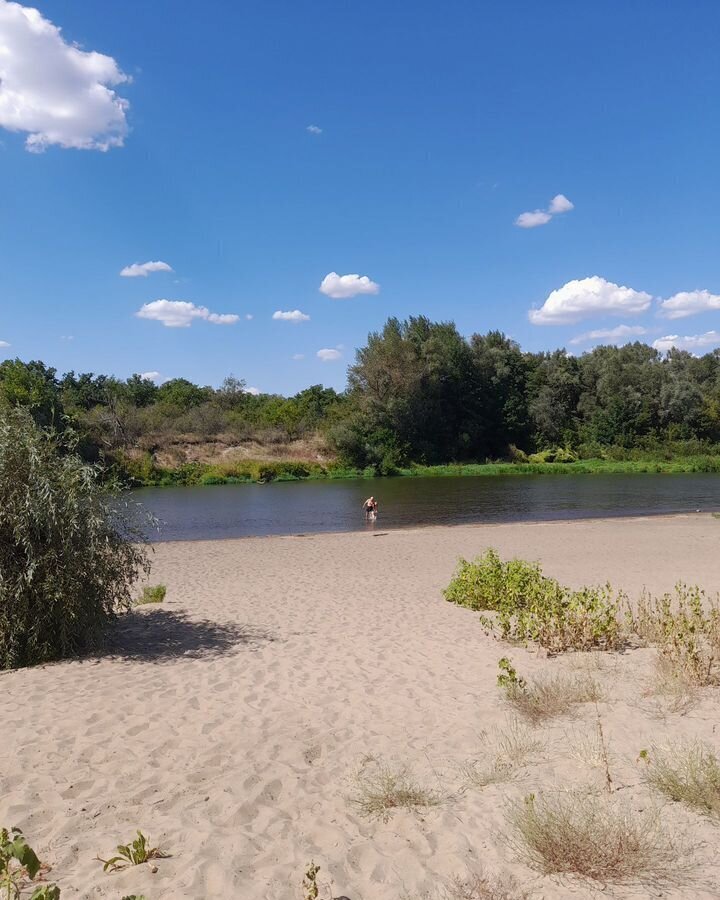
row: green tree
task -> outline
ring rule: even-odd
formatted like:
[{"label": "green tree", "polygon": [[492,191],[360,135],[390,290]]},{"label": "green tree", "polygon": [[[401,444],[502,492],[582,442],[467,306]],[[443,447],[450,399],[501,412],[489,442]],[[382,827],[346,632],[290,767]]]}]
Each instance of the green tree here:
[{"label": "green tree", "polygon": [[27,408],[38,424],[44,427],[51,426],[58,428],[62,426],[63,408],[55,369],[46,366],[40,361],[23,362],[19,359],[0,362],[0,395],[12,406]]},{"label": "green tree", "polygon": [[22,666],[67,657],[99,647],[114,616],[131,604],[131,588],[140,571],[148,571],[148,557],[138,542],[143,536],[137,520],[112,492],[100,484],[98,468],[86,465],[73,451],[72,443],[38,427],[26,409],[0,409],[0,668]]}]

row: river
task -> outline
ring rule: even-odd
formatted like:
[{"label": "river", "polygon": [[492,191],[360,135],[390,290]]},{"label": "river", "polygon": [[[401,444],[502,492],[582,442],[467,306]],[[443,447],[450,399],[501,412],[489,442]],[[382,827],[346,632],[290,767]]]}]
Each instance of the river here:
[{"label": "river", "polygon": [[[140,489],[132,493],[160,522],[160,533],[152,535],[152,541],[195,540],[332,531],[377,530],[416,526],[551,520],[720,510],[720,474],[614,474],[610,475],[467,476],[409,477],[354,480],[331,480],[214,486]],[[374,494],[381,508],[376,522],[365,523],[361,508],[364,499]]]}]

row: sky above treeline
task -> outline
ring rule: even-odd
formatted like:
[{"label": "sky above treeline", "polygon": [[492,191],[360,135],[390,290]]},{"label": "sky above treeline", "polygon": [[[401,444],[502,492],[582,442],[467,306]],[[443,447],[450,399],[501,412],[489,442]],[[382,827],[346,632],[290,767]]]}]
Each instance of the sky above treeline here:
[{"label": "sky above treeline", "polygon": [[344,2],[340,0],[208,0],[202,5],[156,0],[45,0],[34,7],[0,0],[0,358],[41,359],[63,371],[143,374],[158,381],[179,376],[215,386],[231,371],[256,390],[291,393],[318,381],[342,389],[356,348],[390,316],[454,320],[463,335],[500,328],[530,351],[562,347],[579,354],[597,344],[643,340],[664,351],[674,345],[700,354],[720,346],[719,188],[720,6],[715,0],[611,0],[600,5],[567,0]]}]

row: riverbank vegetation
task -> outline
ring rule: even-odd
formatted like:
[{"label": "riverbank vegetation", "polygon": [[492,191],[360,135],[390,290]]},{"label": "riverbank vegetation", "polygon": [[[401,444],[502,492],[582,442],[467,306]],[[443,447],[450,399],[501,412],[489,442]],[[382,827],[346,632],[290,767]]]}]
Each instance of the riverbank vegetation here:
[{"label": "riverbank vegetation", "polygon": [[498,331],[462,337],[452,323],[434,323],[423,317],[402,321],[392,318],[358,350],[343,393],[316,384],[289,397],[249,393],[243,381],[230,375],[217,389],[176,378],[159,385],[138,375],[122,380],[112,376],[70,372],[62,375],[40,361],[7,360],[0,365],[0,403],[28,408],[38,425],[58,431],[73,429],[79,436],[79,449],[87,461],[102,461],[129,484],[197,484],[399,474],[404,475],[720,471],[720,353],[716,350],[699,358],[675,349],[664,355],[640,341],[623,347],[601,346],[576,357],[563,350],[529,353]]}]

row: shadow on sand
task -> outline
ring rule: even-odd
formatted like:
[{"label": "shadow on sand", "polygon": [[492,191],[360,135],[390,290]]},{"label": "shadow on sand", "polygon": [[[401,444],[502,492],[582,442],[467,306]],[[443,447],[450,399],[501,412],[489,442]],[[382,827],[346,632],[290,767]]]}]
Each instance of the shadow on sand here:
[{"label": "shadow on sand", "polygon": [[212,658],[227,654],[240,645],[253,649],[276,639],[272,632],[235,623],[193,619],[182,613],[163,609],[136,610],[120,617],[112,633],[104,655],[133,660],[162,661],[181,657],[196,658]]}]

